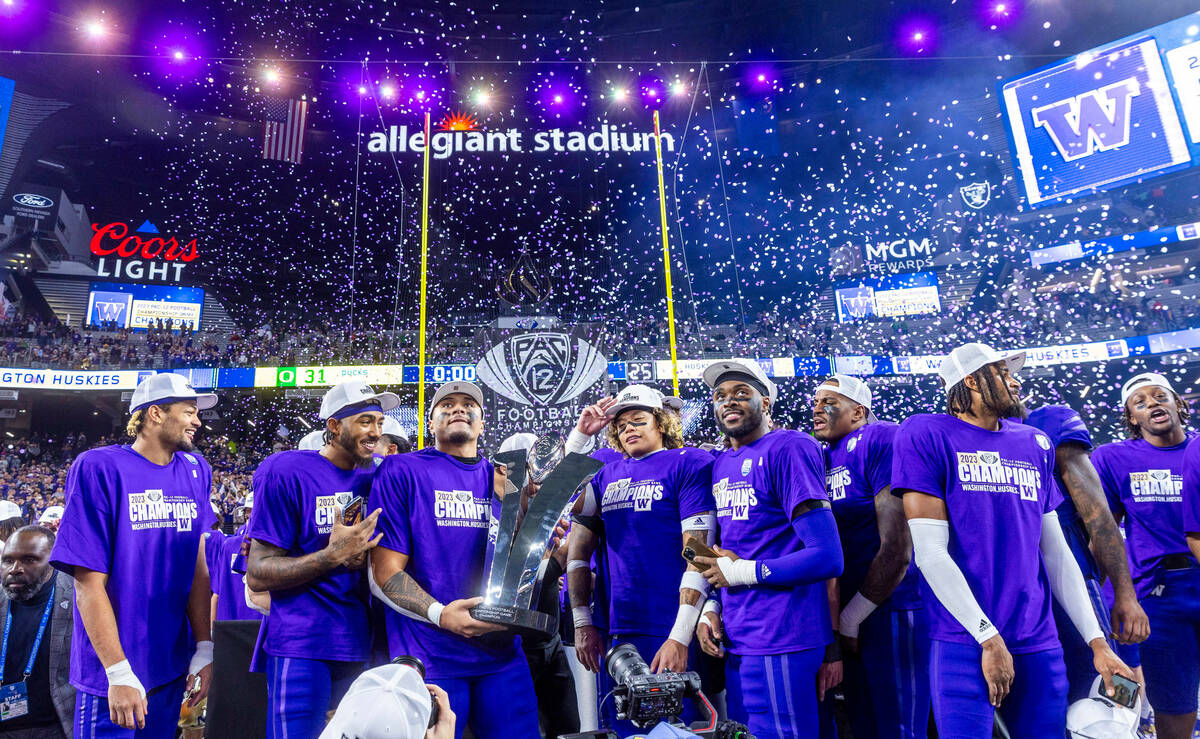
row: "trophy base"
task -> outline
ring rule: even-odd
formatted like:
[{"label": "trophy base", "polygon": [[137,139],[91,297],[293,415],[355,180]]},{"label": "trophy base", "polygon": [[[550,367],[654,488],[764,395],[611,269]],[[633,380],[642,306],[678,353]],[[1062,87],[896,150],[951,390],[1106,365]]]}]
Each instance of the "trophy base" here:
[{"label": "trophy base", "polygon": [[504,605],[482,603],[470,609],[470,615],[477,620],[492,623],[503,625],[519,633],[542,637],[551,636],[554,632],[551,616],[539,611]]}]

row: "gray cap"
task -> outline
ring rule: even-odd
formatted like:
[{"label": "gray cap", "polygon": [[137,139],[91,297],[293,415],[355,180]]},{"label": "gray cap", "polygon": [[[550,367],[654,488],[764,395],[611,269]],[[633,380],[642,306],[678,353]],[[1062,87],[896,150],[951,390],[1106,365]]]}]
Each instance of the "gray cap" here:
[{"label": "gray cap", "polygon": [[195,400],[198,410],[205,410],[217,405],[217,395],[213,393],[197,393],[184,376],[170,372],[149,375],[138,384],[131,397],[130,408],[131,413],[157,403]]},{"label": "gray cap", "polygon": [[444,384],[437,388],[430,403],[430,412],[445,397],[452,394],[464,394],[474,399],[482,409],[483,403],[483,395],[481,389],[476,384],[465,381],[452,381]]}]

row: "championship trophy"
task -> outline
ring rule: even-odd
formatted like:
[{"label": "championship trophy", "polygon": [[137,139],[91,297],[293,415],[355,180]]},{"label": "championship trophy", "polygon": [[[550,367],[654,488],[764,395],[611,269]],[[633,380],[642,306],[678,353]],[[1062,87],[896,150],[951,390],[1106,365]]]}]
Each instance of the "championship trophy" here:
[{"label": "championship trophy", "polygon": [[[545,636],[552,634],[552,615],[535,610],[549,558],[548,551],[557,523],[572,507],[583,487],[602,466],[601,462],[579,453],[564,454],[562,439],[557,435],[540,437],[528,455],[524,449],[496,454],[493,461],[507,466],[509,486],[502,502],[494,547],[491,551],[483,602],[470,610],[471,616],[478,620],[507,626],[515,630]],[[536,494],[524,498],[527,475],[539,488]],[[529,505],[522,515],[525,501]]]}]

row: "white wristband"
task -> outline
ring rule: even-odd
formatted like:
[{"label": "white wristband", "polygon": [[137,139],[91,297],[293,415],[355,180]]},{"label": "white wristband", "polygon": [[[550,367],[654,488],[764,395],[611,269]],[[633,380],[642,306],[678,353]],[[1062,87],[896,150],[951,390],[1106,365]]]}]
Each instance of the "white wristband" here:
[{"label": "white wristband", "polygon": [[564,445],[564,451],[567,453],[587,453],[593,445],[594,441],[592,437],[581,432],[576,428],[572,428]]},{"label": "white wristband", "polygon": [[689,645],[702,611],[694,605],[686,604],[680,604],[677,612],[677,616],[668,638],[681,644],[685,647]]},{"label": "white wristband", "polygon": [[110,687],[119,685],[134,688],[145,698],[146,693],[144,688],[140,681],[134,673],[127,659],[104,669],[106,673]]},{"label": "white wristband", "polygon": [[711,586],[705,577],[699,572],[692,570],[686,570],[681,578],[680,589],[688,588],[698,592],[703,596],[707,596]]},{"label": "white wristband", "polygon": [[429,605],[426,615],[431,624],[440,627],[440,619],[445,606],[444,604],[435,601]]},{"label": "white wristband", "polygon": [[577,606],[572,608],[572,614],[575,628],[579,628],[592,625],[592,621],[590,608],[583,606]]},{"label": "white wristband", "polygon": [[195,651],[190,661],[188,672],[189,675],[196,675],[205,667],[213,662],[213,657],[214,643],[210,640],[206,640],[197,642]]},{"label": "white wristband", "polygon": [[587,560],[572,559],[567,562],[567,571],[568,573],[581,568],[589,568],[590,566]]},{"label": "white wristband", "polygon": [[840,614],[838,633],[851,638],[858,638],[860,625],[878,606],[858,591]]},{"label": "white wristband", "polygon": [[740,559],[735,561],[728,557],[720,557],[717,561],[718,567],[730,586],[746,586],[758,584],[757,565],[756,560]]},{"label": "white wristband", "polygon": [[712,612],[716,612],[719,616],[722,612],[721,601],[714,599],[708,599],[705,603],[700,614],[706,614]]}]

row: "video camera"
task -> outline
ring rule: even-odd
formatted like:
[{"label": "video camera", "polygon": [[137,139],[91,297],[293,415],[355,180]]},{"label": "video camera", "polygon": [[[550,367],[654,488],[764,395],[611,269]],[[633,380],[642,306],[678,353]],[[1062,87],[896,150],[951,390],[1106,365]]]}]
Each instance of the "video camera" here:
[{"label": "video camera", "polygon": [[[639,728],[648,729],[665,720],[675,726],[688,729],[703,739],[753,739],[746,726],[732,721],[718,720],[714,709],[701,690],[700,676],[695,672],[653,674],[633,644],[618,643],[608,653],[605,660],[608,673],[616,685],[612,692],[618,719],[629,721]],[[683,711],[685,697],[692,700],[706,712],[706,718],[689,728],[678,720]],[[559,739],[619,739],[614,732],[604,730],[559,736]]]}]

